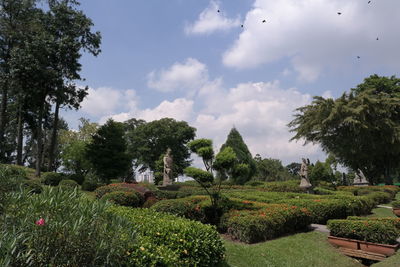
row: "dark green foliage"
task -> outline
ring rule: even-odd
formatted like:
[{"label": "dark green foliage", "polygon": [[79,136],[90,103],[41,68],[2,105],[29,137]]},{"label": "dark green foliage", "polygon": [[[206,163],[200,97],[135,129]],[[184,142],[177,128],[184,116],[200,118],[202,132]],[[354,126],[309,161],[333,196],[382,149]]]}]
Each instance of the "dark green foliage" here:
[{"label": "dark green foliage", "polygon": [[43,188],[40,182],[36,180],[26,180],[22,182],[22,188],[28,191],[29,192],[33,193],[38,194],[42,192]]},{"label": "dark green foliage", "polygon": [[[0,256],[0,266],[46,266],[50,265],[57,266],[120,266],[126,263],[126,252],[135,245],[133,225],[125,220],[105,211],[109,206],[106,202],[92,201],[82,197],[77,191],[65,190],[61,188],[45,188],[41,194],[30,194],[23,192],[17,192],[9,195],[4,213],[0,218],[1,229]],[[36,225],[40,219],[44,220],[42,225]]]},{"label": "dark green foliage", "polygon": [[393,224],[399,231],[400,229],[400,218],[386,217],[361,217],[353,216],[349,216],[348,215],[347,220],[354,220],[371,221],[377,221],[389,223]]},{"label": "dark green foliage", "polygon": [[100,127],[97,132],[93,137],[92,142],[87,147],[86,155],[101,180],[105,182],[109,181],[109,179],[118,178],[127,174],[130,166],[130,158],[126,152],[127,146],[124,137],[124,124],[116,122],[112,120],[108,120],[107,123]]},{"label": "dark green foliage", "polygon": [[130,191],[115,191],[106,194],[100,199],[106,200],[118,205],[124,206],[135,207],[139,207],[143,204],[141,195],[139,193]]},{"label": "dark green foliage", "polygon": [[254,159],[257,167],[257,171],[255,177],[253,177],[257,180],[266,181],[283,181],[291,179],[293,179],[295,175],[291,175],[287,168],[283,166],[281,161],[277,159],[268,158],[262,159],[260,155],[257,154],[255,158]]},{"label": "dark green foliage", "polygon": [[129,262],[128,266],[202,266],[206,267],[211,266],[218,266],[223,260],[225,251],[222,240],[214,227],[197,222],[188,220],[164,213],[161,213],[146,209],[134,209],[123,207],[113,207],[110,211],[114,214],[126,218],[133,224],[137,234],[136,241],[133,245],[134,247],[130,252]]},{"label": "dark green foliage", "polygon": [[334,99],[319,97],[314,97],[312,104],[298,108],[294,119],[289,125],[296,134],[293,139],[297,140],[304,139],[308,142],[318,143],[322,146],[323,150],[334,154],[337,161],[354,170],[361,169],[372,184],[380,182],[384,176],[387,184],[392,184],[391,179],[400,167],[400,136],[399,132],[400,126],[400,79],[393,77],[381,77],[377,75],[371,75],[349,93],[344,93],[341,97]]},{"label": "dark green foliage", "polygon": [[95,190],[99,187],[99,184],[97,182],[89,180],[85,180],[82,184],[82,190],[86,191],[90,191],[91,192]]},{"label": "dark green foliage", "polygon": [[43,183],[46,185],[55,186],[59,185],[59,184],[64,177],[65,177],[63,174],[59,173],[51,172],[47,172],[49,173],[43,173],[41,178]]},{"label": "dark green foliage", "polygon": [[79,188],[79,185],[76,181],[68,179],[66,179],[61,181],[60,180],[59,186],[66,188],[69,188],[73,189],[75,188]]},{"label": "dark green foliage", "polygon": [[313,166],[309,169],[311,169],[309,176],[310,181],[312,184],[316,184],[321,181],[332,182],[335,178],[332,169],[328,163],[324,162],[317,161],[314,166]]},{"label": "dark green foliage", "polygon": [[[191,127],[185,121],[179,121],[169,118],[165,118],[146,123],[142,122],[136,127],[128,131],[127,136],[130,156],[135,160],[136,167],[142,166],[142,170],[148,169],[148,168],[154,171],[162,172],[162,157],[164,156],[168,148],[170,148],[173,159],[174,168],[172,173],[176,177],[182,174],[184,169],[190,165],[190,152],[186,145],[190,141],[194,139],[196,130],[195,128]],[[157,161],[161,163],[157,165]]]},{"label": "dark green foliage", "polygon": [[329,220],[328,223],[328,227],[330,230],[332,236],[354,239],[371,242],[383,244],[397,244],[396,240],[399,236],[400,232],[392,223],[384,221],[372,220]]},{"label": "dark green foliage", "polygon": [[358,195],[365,195],[374,192],[384,192],[389,194],[390,198],[394,198],[399,191],[400,193],[400,187],[396,186],[369,186],[365,187],[353,186],[340,186],[336,189],[343,191],[350,192],[357,196]]},{"label": "dark green foliage", "polygon": [[185,169],[185,174],[190,177],[191,177],[200,183],[205,184],[210,184],[213,182],[214,178],[212,173],[196,168],[192,167],[189,167]]},{"label": "dark green foliage", "polygon": [[225,147],[231,147],[236,155],[237,161],[240,164],[247,164],[249,168],[249,172],[245,176],[241,176],[241,173],[237,173],[233,172],[231,178],[235,183],[239,184],[243,184],[251,179],[256,173],[256,164],[249,150],[242,137],[236,128],[232,128],[229,134],[225,143],[221,147],[220,151],[223,151]]},{"label": "dark green foliage", "polygon": [[301,167],[301,163],[293,162],[291,163],[290,164],[286,166],[286,168],[290,174],[295,175],[295,176],[299,175],[299,174]]},{"label": "dark green foliage", "polygon": [[80,185],[82,185],[83,182],[85,178],[85,176],[80,174],[67,174],[64,179],[73,180]]},{"label": "dark green foliage", "polygon": [[290,181],[280,182],[271,182],[265,183],[262,187],[265,191],[276,192],[296,192],[303,193],[304,191],[298,186],[300,185],[300,181],[298,180],[288,180]]},{"label": "dark green foliage", "polygon": [[254,211],[233,211],[224,215],[223,219],[222,228],[226,230],[232,237],[242,242],[251,243],[259,242],[272,239],[285,234],[301,230],[305,230],[311,222],[310,212],[306,209],[293,206],[271,204],[262,209]]}]

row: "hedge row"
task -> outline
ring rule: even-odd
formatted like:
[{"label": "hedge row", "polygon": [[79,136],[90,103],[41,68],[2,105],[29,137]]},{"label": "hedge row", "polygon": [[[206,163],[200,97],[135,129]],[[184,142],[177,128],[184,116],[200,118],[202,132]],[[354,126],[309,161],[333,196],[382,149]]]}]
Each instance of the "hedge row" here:
[{"label": "hedge row", "polygon": [[191,221],[168,214],[162,213],[147,209],[134,209],[123,207],[114,206],[108,210],[114,214],[127,219],[135,225],[134,229],[137,233],[135,246],[128,252],[130,256],[130,263],[134,266],[216,266],[224,259],[224,247],[218,233],[214,227],[200,223],[201,222]]},{"label": "hedge row", "polygon": [[385,244],[397,244],[396,239],[400,236],[400,231],[395,227],[393,223],[385,221],[379,220],[329,220],[328,223],[328,227],[332,236],[354,239],[371,242]]},{"label": "hedge row", "polygon": [[311,222],[311,213],[305,208],[294,206],[279,204],[270,204],[262,209],[256,210],[241,210],[243,211],[234,210],[224,215],[221,224],[221,229],[229,234],[233,238],[246,243],[253,243],[268,240],[289,233],[306,229]]},{"label": "hedge row", "polygon": [[390,217],[363,217],[353,216],[349,216],[348,215],[347,220],[356,220],[361,221],[359,220],[366,221],[377,221],[384,222],[392,224],[398,229],[400,230],[400,218]]},{"label": "hedge row", "polygon": [[394,198],[397,193],[400,192],[400,187],[396,186],[387,185],[385,186],[367,186],[363,187],[357,186],[339,186],[337,189],[341,191],[347,191],[352,193],[355,195],[364,195],[368,194],[372,192],[384,192],[390,194],[390,198]]}]

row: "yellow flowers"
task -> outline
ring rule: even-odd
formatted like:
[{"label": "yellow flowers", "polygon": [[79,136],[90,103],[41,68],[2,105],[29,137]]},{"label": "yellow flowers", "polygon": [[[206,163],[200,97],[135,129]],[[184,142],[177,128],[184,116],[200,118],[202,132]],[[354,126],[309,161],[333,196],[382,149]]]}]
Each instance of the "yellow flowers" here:
[{"label": "yellow flowers", "polygon": [[184,254],[188,255],[188,252],[185,248],[183,251]]},{"label": "yellow flowers", "polygon": [[140,247],[140,250],[143,251],[146,249],[144,247]]}]

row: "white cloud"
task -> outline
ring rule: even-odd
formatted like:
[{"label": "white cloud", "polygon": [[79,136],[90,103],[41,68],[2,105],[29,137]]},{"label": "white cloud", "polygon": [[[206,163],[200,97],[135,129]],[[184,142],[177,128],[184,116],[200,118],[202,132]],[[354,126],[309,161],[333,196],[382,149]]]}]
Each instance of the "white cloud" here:
[{"label": "white cloud", "polygon": [[114,113],[118,111],[118,109],[127,109],[132,110],[136,109],[138,98],[135,91],[131,89],[125,90],[118,90],[113,88],[107,87],[101,87],[96,89],[92,88],[89,88],[87,97],[84,100],[81,105],[82,106],[81,111],[91,116],[102,116]]},{"label": "white cloud", "polygon": [[192,24],[185,26],[185,34],[209,34],[218,31],[226,31],[232,28],[238,27],[240,24],[240,18],[232,19],[228,18],[222,11],[218,12],[219,8],[219,3],[215,1],[211,1],[208,7],[200,13],[197,21]]},{"label": "white cloud", "polygon": [[[292,119],[293,111],[298,107],[310,103],[311,99],[310,95],[301,93],[295,89],[282,89],[278,81],[273,82],[247,83],[237,85],[236,87],[226,91],[220,88],[220,93],[215,101],[219,102],[219,107],[214,105],[210,106],[206,103],[204,110],[199,112],[193,124],[198,130],[198,137],[213,138],[217,149],[224,142],[229,131],[232,127],[236,127],[242,135],[249,147],[253,155],[258,153],[265,157],[270,157],[282,159],[286,163],[293,161],[298,161],[305,156],[311,159],[323,159],[324,155],[318,146],[308,145],[303,147],[302,142],[288,142],[292,135],[289,131],[287,125]],[[215,91],[209,94],[215,95]]]},{"label": "white cloud", "polygon": [[176,63],[166,70],[162,70],[158,72],[154,71],[148,74],[148,87],[164,92],[170,92],[176,90],[185,90],[189,92],[202,86],[208,79],[208,74],[207,67],[196,59],[189,58],[183,63]]},{"label": "white cloud", "polygon": [[[332,69],[344,72],[350,69],[369,68],[384,66],[399,70],[398,63],[400,59],[400,55],[397,51],[400,44],[400,16],[396,15],[400,12],[400,3],[396,0],[374,1],[370,4],[365,1],[331,0],[255,0],[253,8],[247,13],[244,24],[244,30],[230,48],[223,54],[223,61],[225,65],[236,68],[250,68],[280,60],[289,60],[299,79],[305,81],[313,81],[318,78],[323,70]],[[266,23],[261,22],[266,18]],[[337,12],[343,13],[339,16]]]},{"label": "white cloud", "polygon": [[165,101],[161,102],[158,106],[153,109],[149,108],[142,110],[136,109],[128,112],[124,112],[113,115],[106,116],[100,119],[101,124],[110,118],[122,122],[132,118],[142,119],[149,122],[150,121],[156,120],[168,117],[169,118],[173,118],[179,121],[184,120],[189,122],[193,114],[193,102],[194,101],[182,98],[178,98],[171,102],[169,101]]}]

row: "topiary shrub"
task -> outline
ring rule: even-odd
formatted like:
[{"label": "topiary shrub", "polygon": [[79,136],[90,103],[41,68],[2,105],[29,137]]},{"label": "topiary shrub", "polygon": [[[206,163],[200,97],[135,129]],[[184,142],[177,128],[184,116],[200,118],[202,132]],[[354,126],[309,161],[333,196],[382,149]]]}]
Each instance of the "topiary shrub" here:
[{"label": "topiary shrub", "polygon": [[263,186],[265,183],[261,181],[257,181],[251,180],[253,181],[249,181],[244,184],[245,186],[249,186],[256,187]]},{"label": "topiary shrub", "polygon": [[43,183],[46,185],[55,186],[59,185],[59,184],[64,177],[64,175],[60,173],[50,172],[45,172],[47,173],[43,173],[41,178]]},{"label": "topiary shrub", "polygon": [[96,197],[98,198],[102,198],[102,196],[108,193],[117,191],[132,192],[136,192],[140,193],[145,202],[145,200],[150,197],[154,197],[154,196],[153,192],[144,187],[137,185],[139,184],[125,183],[119,183],[115,184],[111,184],[104,186],[98,187],[95,191]]},{"label": "topiary shrub", "polygon": [[300,183],[300,181],[298,180],[288,180],[290,181],[274,182],[267,182],[262,186],[263,190],[273,192],[295,192],[302,193],[305,191],[299,187]]},{"label": "topiary shrub", "polygon": [[330,230],[331,235],[338,237],[354,239],[371,242],[383,244],[397,244],[396,239],[400,236],[400,231],[391,223],[383,221],[373,220],[330,220],[327,225]]},{"label": "topiary shrub", "polygon": [[247,210],[241,211],[234,210],[226,214],[222,217],[221,230],[225,231],[233,238],[243,242],[250,243],[259,242],[275,238],[279,236],[297,231],[306,229],[311,222],[311,213],[306,209],[288,205],[270,204],[262,209],[251,211]]},{"label": "topiary shrub", "polygon": [[39,181],[35,180],[26,180],[22,182],[22,187],[28,191],[29,192],[36,194],[40,194],[42,192],[43,188]]},{"label": "topiary shrub", "polygon": [[76,181],[67,179],[65,180],[60,181],[59,186],[61,186],[67,188],[78,188],[79,186],[79,185]]},{"label": "topiary shrub", "polygon": [[99,186],[99,184],[97,182],[88,180],[85,180],[82,184],[82,190],[86,191],[90,191],[91,192],[96,190]]},{"label": "topiary shrub", "polygon": [[128,266],[219,266],[222,262],[224,258],[224,248],[223,243],[215,227],[197,222],[177,217],[169,214],[157,212],[150,209],[135,209],[119,206],[115,206],[109,209],[112,214],[126,218],[134,225],[137,236],[136,243],[133,243],[134,248],[128,251],[130,256]]},{"label": "topiary shrub", "polygon": [[123,206],[136,207],[140,207],[143,203],[143,199],[141,195],[139,193],[135,192],[131,192],[127,191],[128,192],[119,191],[116,191],[105,194],[101,199],[112,202],[112,203]]},{"label": "topiary shrub", "polygon": [[4,216],[0,216],[0,234],[1,238],[0,247],[0,266],[125,266],[129,266],[127,253],[132,247],[137,246],[134,234],[134,225],[127,220],[111,214],[107,210],[111,204],[98,201],[92,201],[83,196],[76,190],[65,190],[61,187],[45,188],[41,194],[30,194],[26,192],[16,192],[8,195]]},{"label": "topiary shrub", "polygon": [[68,174],[62,179],[69,180],[73,180],[79,184],[80,185],[82,185],[85,179],[85,176],[84,176],[80,174]]},{"label": "topiary shrub", "polygon": [[393,224],[396,228],[400,230],[400,218],[388,217],[361,217],[353,216],[349,216],[348,215],[347,220],[354,220],[371,221],[379,221]]}]

